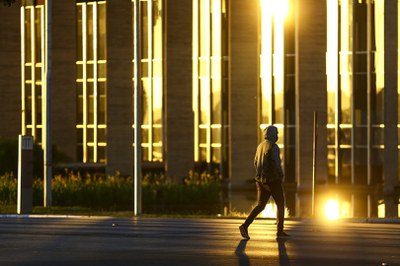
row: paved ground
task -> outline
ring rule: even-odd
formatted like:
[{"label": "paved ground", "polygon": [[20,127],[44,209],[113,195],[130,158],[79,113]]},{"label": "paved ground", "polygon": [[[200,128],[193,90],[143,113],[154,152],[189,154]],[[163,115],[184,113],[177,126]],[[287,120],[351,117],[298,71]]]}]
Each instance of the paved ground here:
[{"label": "paved ground", "polygon": [[270,220],[256,220],[249,230],[251,237],[249,241],[241,240],[238,227],[243,220],[235,219],[217,219],[137,218],[133,219],[123,218],[35,217],[4,217],[0,217],[0,265],[150,265],[279,265],[320,265],[324,266],[367,265],[400,265],[400,224],[384,224],[350,223],[331,224],[319,222],[288,221],[286,229],[293,236],[287,240],[276,240],[274,222]]}]

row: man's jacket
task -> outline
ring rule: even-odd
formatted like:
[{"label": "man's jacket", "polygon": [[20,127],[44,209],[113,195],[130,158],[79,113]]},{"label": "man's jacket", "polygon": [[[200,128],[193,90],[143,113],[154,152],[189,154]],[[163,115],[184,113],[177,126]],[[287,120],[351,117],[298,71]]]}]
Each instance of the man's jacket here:
[{"label": "man's jacket", "polygon": [[255,156],[254,163],[256,171],[256,180],[264,183],[268,183],[276,181],[283,181],[283,176],[284,176],[281,165],[280,154],[280,150],[276,142],[278,138],[278,132],[276,126],[269,126],[266,130],[265,137],[266,139],[258,145],[257,150]]}]

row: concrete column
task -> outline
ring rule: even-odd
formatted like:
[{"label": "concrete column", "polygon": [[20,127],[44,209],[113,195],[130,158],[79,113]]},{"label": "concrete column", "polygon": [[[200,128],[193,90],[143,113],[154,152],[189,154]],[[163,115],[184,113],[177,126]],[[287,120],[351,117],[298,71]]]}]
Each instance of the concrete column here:
[{"label": "concrete column", "polygon": [[20,3],[15,3],[10,7],[6,6],[1,3],[0,6],[0,15],[2,22],[2,27],[0,31],[0,83],[0,112],[1,116],[0,131],[0,136],[9,138],[12,137],[16,139],[21,132],[21,61],[20,12]]},{"label": "concrete column", "polygon": [[133,175],[133,131],[132,127],[133,119],[133,87],[132,83],[133,71],[132,63],[133,55],[132,1],[108,1],[107,4],[107,155],[107,161],[106,172],[113,175],[117,170],[123,175]]},{"label": "concrete column", "polygon": [[166,44],[165,85],[165,97],[164,102],[165,106],[164,131],[164,142],[166,170],[168,176],[174,177],[179,179],[186,176],[193,167],[194,163],[194,117],[192,107],[192,5],[192,1],[182,0],[177,0],[173,1],[166,1],[166,10],[165,14],[167,17],[165,28],[166,26]]},{"label": "concrete column", "polygon": [[395,198],[395,186],[399,184],[398,173],[398,131],[397,127],[398,121],[398,83],[397,76],[398,67],[397,63],[398,51],[398,27],[397,1],[385,1],[384,17],[385,51],[384,57],[385,65],[385,74],[384,81],[385,85],[384,90],[384,121],[385,125],[384,132],[384,143],[385,147],[384,152],[384,188],[383,188],[385,207],[385,217],[398,217],[398,194]]},{"label": "concrete column", "polygon": [[231,196],[231,205],[233,210],[249,212],[251,208],[251,202],[247,200],[243,192],[244,189],[251,189],[252,195],[256,195],[254,183],[248,181],[254,178],[255,172],[253,165],[254,156],[258,142],[258,74],[259,58],[258,19],[260,6],[258,0],[250,0],[246,1],[230,1],[230,107],[230,150]]},{"label": "concrete column", "polygon": [[296,212],[296,216],[311,216],[312,161],[313,119],[313,112],[318,111],[317,176],[317,183],[322,183],[327,180],[326,141],[327,92],[326,91],[326,62],[325,58],[326,50],[326,1],[300,0],[296,2],[295,10],[296,18],[296,108],[296,177],[298,192]]},{"label": "concrete column", "polygon": [[76,118],[77,118],[76,111],[77,96],[76,91],[76,13],[75,1],[53,1],[52,34],[52,121],[53,143],[64,153],[74,161],[76,161],[77,149]]}]

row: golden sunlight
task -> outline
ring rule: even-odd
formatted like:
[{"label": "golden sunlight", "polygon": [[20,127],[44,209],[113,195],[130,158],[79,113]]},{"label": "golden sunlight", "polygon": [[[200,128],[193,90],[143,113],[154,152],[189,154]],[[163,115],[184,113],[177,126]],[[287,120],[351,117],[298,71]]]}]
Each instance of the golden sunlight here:
[{"label": "golden sunlight", "polygon": [[[271,199],[268,203],[264,209],[261,213],[261,217],[266,218],[276,218],[277,216],[277,207],[273,199]],[[285,208],[285,212],[284,217],[289,217],[289,212],[288,208]]]},{"label": "golden sunlight", "polygon": [[381,204],[379,204],[378,207],[378,218],[384,218],[385,216],[385,204],[383,203]]},{"label": "golden sunlight", "polygon": [[339,218],[340,216],[340,212],[339,203],[335,200],[328,200],[325,206],[325,217],[330,220],[334,220]]},{"label": "golden sunlight", "polygon": [[277,211],[276,206],[274,203],[269,202],[266,206],[264,210],[262,211],[261,216],[261,217],[266,218],[276,218],[277,214],[276,216]]}]

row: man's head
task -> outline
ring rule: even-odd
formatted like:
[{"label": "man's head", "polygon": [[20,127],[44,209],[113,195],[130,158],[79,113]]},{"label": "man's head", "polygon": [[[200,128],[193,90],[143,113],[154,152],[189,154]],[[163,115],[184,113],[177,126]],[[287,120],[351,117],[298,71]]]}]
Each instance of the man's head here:
[{"label": "man's head", "polygon": [[273,142],[275,143],[278,139],[278,130],[276,126],[270,125],[264,131],[264,136],[268,141]]}]

